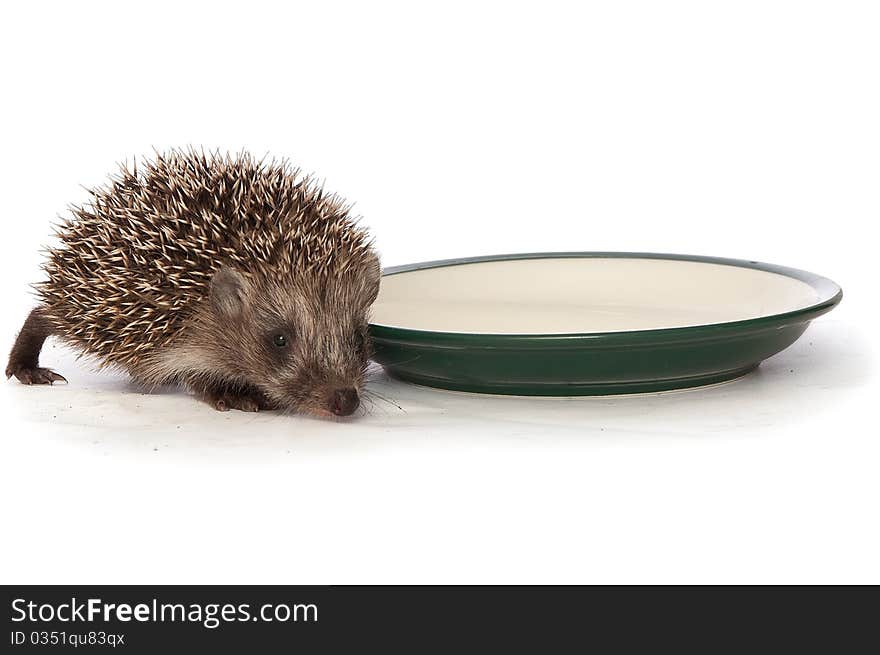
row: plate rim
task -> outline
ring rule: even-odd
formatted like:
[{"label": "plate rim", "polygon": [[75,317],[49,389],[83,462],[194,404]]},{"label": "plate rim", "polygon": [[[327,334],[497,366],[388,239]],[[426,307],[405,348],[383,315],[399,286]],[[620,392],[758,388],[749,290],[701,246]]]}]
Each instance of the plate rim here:
[{"label": "plate rim", "polygon": [[841,286],[828,278],[803,270],[759,261],[721,257],[666,253],[609,251],[561,251],[499,254],[432,260],[383,268],[382,277],[415,271],[478,263],[540,259],[586,258],[672,260],[731,266],[779,274],[806,283],[816,291],[819,300],[807,306],[791,311],[732,321],[674,327],[619,331],[591,332],[526,333],[454,332],[401,327],[378,323],[368,322],[373,339],[390,339],[399,343],[407,341],[421,345],[431,342],[433,347],[481,347],[521,349],[525,347],[568,347],[583,348],[592,342],[601,341],[601,347],[617,344],[623,346],[636,344],[647,345],[658,340],[668,344],[670,340],[702,338],[710,339],[725,339],[733,333],[740,334],[776,329],[785,325],[809,321],[831,310],[842,300],[843,292]]}]

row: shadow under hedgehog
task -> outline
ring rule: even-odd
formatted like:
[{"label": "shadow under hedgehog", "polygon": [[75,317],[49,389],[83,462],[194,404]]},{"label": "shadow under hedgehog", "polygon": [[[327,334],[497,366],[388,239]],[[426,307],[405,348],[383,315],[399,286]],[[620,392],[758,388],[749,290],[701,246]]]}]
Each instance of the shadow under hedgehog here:
[{"label": "shadow under hedgehog", "polygon": [[43,266],[48,278],[35,286],[41,304],[28,315],[11,352],[6,374],[26,384],[50,384],[65,378],[37,363],[46,336],[54,335],[103,366],[118,367],[148,386],[179,383],[221,410],[274,409],[344,417],[356,411],[371,350],[367,330],[369,309],[379,290],[380,264],[368,236],[349,215],[350,205],[325,191],[284,162],[261,162],[244,153],[235,156],[175,150],[129,170],[126,166],[103,187],[90,191],[90,202],[72,208],[73,216],[56,230],[61,243],[50,250]]}]

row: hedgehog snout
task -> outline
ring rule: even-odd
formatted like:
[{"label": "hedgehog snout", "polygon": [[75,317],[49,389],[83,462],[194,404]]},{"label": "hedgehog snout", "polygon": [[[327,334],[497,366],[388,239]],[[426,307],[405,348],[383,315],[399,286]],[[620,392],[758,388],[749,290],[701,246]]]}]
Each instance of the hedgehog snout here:
[{"label": "hedgehog snout", "polygon": [[338,416],[350,416],[358,408],[360,401],[357,391],[353,388],[339,388],[332,391],[328,399],[328,408],[331,413]]}]

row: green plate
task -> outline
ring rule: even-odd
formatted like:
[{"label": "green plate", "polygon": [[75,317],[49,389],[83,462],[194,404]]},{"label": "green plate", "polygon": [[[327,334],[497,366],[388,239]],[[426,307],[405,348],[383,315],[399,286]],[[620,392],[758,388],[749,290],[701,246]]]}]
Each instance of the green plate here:
[{"label": "green plate", "polygon": [[831,310],[842,298],[841,288],[831,280],[803,271],[759,262],[696,256],[645,253],[568,252],[517,254],[426,262],[385,269],[380,292],[372,311],[371,331],[377,360],[394,377],[417,384],[453,390],[497,394],[563,396],[653,392],[717,383],[743,375],[797,340],[814,318]]}]

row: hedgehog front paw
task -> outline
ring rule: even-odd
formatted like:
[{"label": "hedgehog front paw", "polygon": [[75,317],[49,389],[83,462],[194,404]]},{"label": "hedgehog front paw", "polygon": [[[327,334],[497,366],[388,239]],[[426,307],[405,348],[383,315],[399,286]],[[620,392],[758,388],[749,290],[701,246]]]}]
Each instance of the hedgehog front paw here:
[{"label": "hedgehog front paw", "polygon": [[208,396],[206,400],[218,411],[227,411],[230,409],[235,409],[248,412],[257,412],[263,407],[257,400],[247,395],[239,395],[228,393],[220,393]]},{"label": "hedgehog front paw", "polygon": [[23,384],[27,385],[44,384],[52,385],[55,382],[61,381],[67,383],[66,378],[50,369],[37,367],[32,368],[24,367],[15,367],[6,370],[7,379],[13,375]]}]

